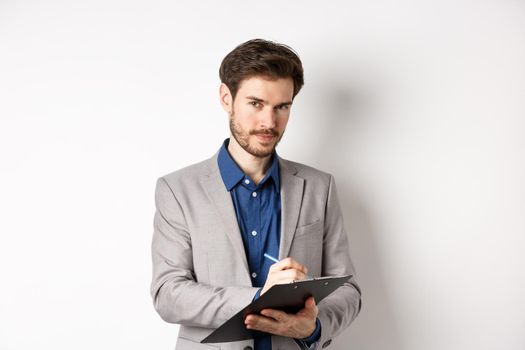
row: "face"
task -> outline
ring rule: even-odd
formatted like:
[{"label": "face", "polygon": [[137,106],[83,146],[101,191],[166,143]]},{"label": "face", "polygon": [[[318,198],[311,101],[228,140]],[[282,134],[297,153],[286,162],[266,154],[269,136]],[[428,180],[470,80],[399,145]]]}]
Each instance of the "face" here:
[{"label": "face", "polygon": [[227,87],[223,84],[221,88],[221,101],[224,107],[230,114],[229,124],[231,133],[235,141],[248,153],[256,157],[266,157],[272,154],[283,135],[289,118],[294,86],[292,78],[272,80],[262,77],[253,77],[242,81],[234,101],[232,101]]}]

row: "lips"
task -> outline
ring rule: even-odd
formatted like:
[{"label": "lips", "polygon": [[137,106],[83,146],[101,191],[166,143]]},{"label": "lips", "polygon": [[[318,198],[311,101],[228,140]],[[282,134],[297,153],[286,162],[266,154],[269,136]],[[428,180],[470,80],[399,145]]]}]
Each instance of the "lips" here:
[{"label": "lips", "polygon": [[268,142],[272,141],[274,138],[274,136],[270,134],[257,134],[255,135],[259,141],[267,143]]}]

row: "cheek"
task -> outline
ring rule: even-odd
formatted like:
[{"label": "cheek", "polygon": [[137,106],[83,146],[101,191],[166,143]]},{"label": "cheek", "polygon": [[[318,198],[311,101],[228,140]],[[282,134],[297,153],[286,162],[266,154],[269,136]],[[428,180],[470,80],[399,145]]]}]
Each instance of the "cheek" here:
[{"label": "cheek", "polygon": [[280,118],[279,117],[276,123],[278,128],[278,129],[283,130],[285,129],[288,122],[289,118],[288,116],[284,117],[284,116]]},{"label": "cheek", "polygon": [[235,109],[235,114],[238,120],[243,124],[248,125],[252,123],[256,120],[256,114],[251,107],[240,106]]},{"label": "cheek", "polygon": [[253,116],[247,110],[242,108],[237,108],[239,109],[235,109],[235,113],[234,117],[236,124],[244,129],[249,129],[253,128],[254,120]]}]

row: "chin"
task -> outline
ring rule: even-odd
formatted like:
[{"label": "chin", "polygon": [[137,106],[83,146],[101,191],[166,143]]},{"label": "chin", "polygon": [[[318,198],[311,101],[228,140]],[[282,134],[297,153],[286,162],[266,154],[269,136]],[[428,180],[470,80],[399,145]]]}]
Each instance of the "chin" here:
[{"label": "chin", "polygon": [[256,141],[252,147],[254,149],[258,151],[265,152],[272,152],[275,148],[276,144],[273,141],[269,143],[261,143]]},{"label": "chin", "polygon": [[265,147],[257,146],[251,146],[249,149],[252,151],[248,153],[250,153],[255,156],[258,157],[262,158],[266,157],[270,155],[274,152],[275,148],[273,145],[269,145]]}]

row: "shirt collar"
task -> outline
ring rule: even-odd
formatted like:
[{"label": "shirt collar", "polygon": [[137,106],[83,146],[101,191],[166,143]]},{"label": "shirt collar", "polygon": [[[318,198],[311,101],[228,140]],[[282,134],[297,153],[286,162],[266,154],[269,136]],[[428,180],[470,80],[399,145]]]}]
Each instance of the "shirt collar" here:
[{"label": "shirt collar", "polygon": [[[229,143],[229,137],[223,143],[219,152],[217,160],[221,176],[228,191],[230,191],[243,179],[247,177],[235,162],[227,150]],[[272,156],[271,165],[267,173],[263,179],[259,184],[260,185],[264,184],[271,177],[278,193],[280,190],[279,167],[278,156],[275,150]]]}]

